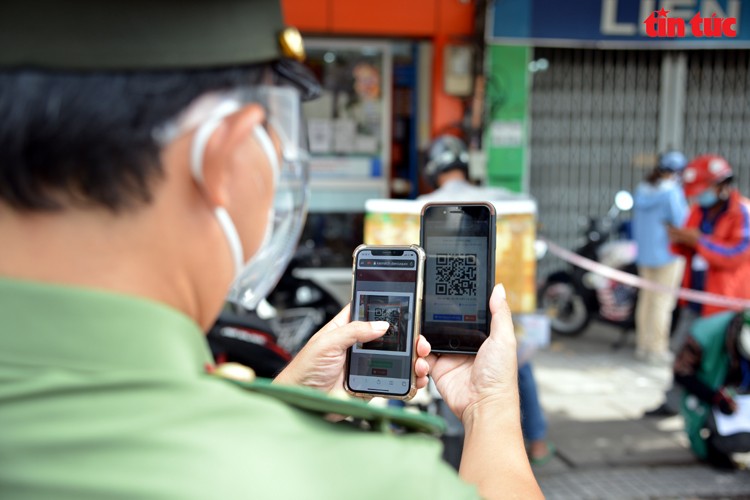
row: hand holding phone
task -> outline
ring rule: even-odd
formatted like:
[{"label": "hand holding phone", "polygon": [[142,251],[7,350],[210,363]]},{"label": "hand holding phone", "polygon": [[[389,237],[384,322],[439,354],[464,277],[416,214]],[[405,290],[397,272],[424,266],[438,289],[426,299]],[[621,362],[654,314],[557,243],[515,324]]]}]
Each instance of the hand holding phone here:
[{"label": "hand holding phone", "polygon": [[425,256],[421,248],[415,245],[405,246],[368,246],[362,245],[354,251],[351,321],[385,321],[390,323],[385,335],[373,341],[355,344],[348,352],[345,374],[345,388],[350,393],[359,396],[377,396],[409,400],[417,392],[415,371],[416,347],[420,329],[423,272]]},{"label": "hand holding phone", "polygon": [[484,398],[491,405],[498,402],[501,407],[507,406],[507,402],[518,396],[517,380],[517,351],[512,316],[506,301],[505,290],[502,285],[497,285],[491,293],[490,306],[492,319],[490,335],[495,342],[483,343],[477,353],[461,355],[439,356],[432,355],[428,356],[431,377],[435,383],[437,389],[454,414],[467,423],[464,419],[466,410],[477,403],[483,395],[492,394],[497,397]]}]

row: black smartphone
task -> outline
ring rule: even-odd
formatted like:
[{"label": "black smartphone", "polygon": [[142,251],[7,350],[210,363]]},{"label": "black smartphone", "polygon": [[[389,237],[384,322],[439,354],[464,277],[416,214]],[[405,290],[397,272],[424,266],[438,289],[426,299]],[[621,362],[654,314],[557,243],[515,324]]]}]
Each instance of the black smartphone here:
[{"label": "black smartphone", "polygon": [[416,245],[402,246],[374,246],[360,245],[354,252],[351,321],[387,321],[390,325],[384,336],[371,342],[356,344],[348,350],[345,377],[345,388],[349,393],[359,396],[378,396],[406,400],[416,395],[416,380],[414,369],[416,345],[420,332],[423,275],[425,255],[422,249]]},{"label": "black smartphone", "polygon": [[489,300],[495,281],[496,212],[494,206],[488,202],[463,203],[428,203],[422,208],[420,230],[420,241],[426,255],[422,333],[431,344],[433,352],[475,354],[489,334],[490,323]]}]

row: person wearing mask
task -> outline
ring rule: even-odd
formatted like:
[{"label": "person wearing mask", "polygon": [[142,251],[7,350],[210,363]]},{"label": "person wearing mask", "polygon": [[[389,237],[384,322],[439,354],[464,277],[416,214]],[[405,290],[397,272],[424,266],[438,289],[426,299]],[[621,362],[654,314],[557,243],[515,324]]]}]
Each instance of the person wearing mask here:
[{"label": "person wearing mask", "polygon": [[307,156],[301,131],[301,100],[316,95],[317,83],[298,61],[304,56],[300,33],[284,26],[279,0],[151,1],[72,1],[4,2],[0,8],[0,115],[0,325],[0,491],[8,498],[463,498],[541,498],[523,447],[518,401],[513,325],[502,285],[496,288],[489,305],[492,313],[491,335],[476,357],[434,356],[421,338],[415,367],[419,387],[426,384],[428,371],[450,407],[467,429],[464,458],[458,475],[440,459],[439,441],[425,436],[365,432],[347,422],[331,423],[326,415],[370,411],[368,407],[327,395],[341,389],[347,347],[383,336],[387,322],[350,322],[348,308],[321,330],[273,381],[252,381],[252,372],[213,365],[205,336],[228,298],[242,304],[255,304],[269,291],[289,260],[304,222],[307,187]]},{"label": "person wearing mask", "polygon": [[717,413],[731,416],[739,411],[738,395],[747,398],[750,391],[750,310],[742,313],[724,312],[700,318],[693,323],[690,333],[676,357],[674,368],[674,380],[686,391],[681,406],[681,412],[685,420],[685,429],[690,442],[691,449],[697,457],[717,467],[731,469],[738,466],[731,455],[750,451],[750,432],[722,433],[716,422]]},{"label": "person wearing mask", "polygon": [[[702,291],[734,298],[750,299],[750,201],[743,197],[733,184],[733,169],[725,158],[714,154],[705,154],[692,159],[683,172],[683,183],[685,195],[692,204],[684,228],[668,227],[668,233],[674,252],[685,259],[685,270],[682,282],[684,288]],[[671,342],[673,351],[680,351],[695,319],[727,310],[719,306],[689,302],[682,304],[680,317]],[[647,412],[645,416],[669,416],[677,413],[680,398],[679,391],[672,387],[665,396],[665,402],[655,409]]]},{"label": "person wearing mask", "polygon": [[[428,150],[428,160],[425,166],[424,175],[434,192],[418,197],[418,201],[503,201],[525,199],[525,197],[502,188],[491,188],[473,185],[469,181],[469,157],[466,144],[460,138],[450,135],[441,135],[433,140]],[[547,441],[547,423],[539,399],[531,361],[527,361],[518,367],[518,381],[520,395],[523,433],[526,441],[529,458],[533,465],[543,465],[551,460],[556,452],[554,445]],[[451,448],[462,432],[460,423],[447,416],[448,422],[454,424],[449,426],[449,431],[454,439],[446,441],[446,448]],[[448,454],[452,456],[461,456],[459,451]]]},{"label": "person wearing mask", "polygon": [[[639,276],[672,289],[678,286],[683,276],[684,260],[672,253],[668,236],[668,227],[682,227],[687,214],[687,202],[678,178],[688,161],[680,151],[670,151],[660,155],[656,166],[643,182],[636,187],[632,217],[632,235],[638,247],[637,262]],[[645,289],[639,291],[636,313],[636,341],[635,354],[638,359],[658,364],[671,360],[669,342],[672,314],[676,301],[674,296]]]}]

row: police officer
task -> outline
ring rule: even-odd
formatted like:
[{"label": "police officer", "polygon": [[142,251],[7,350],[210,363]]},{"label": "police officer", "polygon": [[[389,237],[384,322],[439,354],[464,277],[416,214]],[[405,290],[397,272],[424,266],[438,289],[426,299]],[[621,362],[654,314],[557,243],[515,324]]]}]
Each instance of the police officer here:
[{"label": "police officer", "polygon": [[[289,59],[301,57],[300,34],[284,27],[277,0],[149,1],[48,0],[2,4],[0,8],[0,229],[0,430],[0,492],[11,498],[290,498],[540,496],[523,451],[519,419],[512,326],[502,287],[492,297],[492,335],[476,358],[429,355],[429,345],[421,341],[416,369],[423,386],[429,369],[444,397],[468,431],[460,478],[439,460],[438,441],[418,434],[403,436],[361,432],[343,423],[331,424],[319,414],[362,409],[323,394],[340,386],[347,347],[383,335],[386,324],[349,322],[346,309],[312,340],[273,384],[248,381],[242,389],[218,377],[202,334],[215,320],[229,290],[232,300],[252,305],[262,298],[284,267],[303,222],[306,197],[305,153],[300,135],[300,98],[315,92],[314,83]],[[293,388],[304,384],[321,390]]]}]

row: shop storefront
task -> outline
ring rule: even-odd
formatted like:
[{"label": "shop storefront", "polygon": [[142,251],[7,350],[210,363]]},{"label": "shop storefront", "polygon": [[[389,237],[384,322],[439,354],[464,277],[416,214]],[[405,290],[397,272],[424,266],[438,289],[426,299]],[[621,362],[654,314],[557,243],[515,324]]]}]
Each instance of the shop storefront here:
[{"label": "shop storefront", "polygon": [[[750,141],[743,132],[750,124],[750,6],[736,0],[716,1],[689,1],[589,0],[566,4],[565,8],[550,0],[509,0],[496,3],[488,22],[488,103],[499,103],[487,128],[489,168],[502,185],[505,178],[521,178],[524,189],[538,200],[540,224],[545,235],[569,247],[574,247],[580,232],[579,218],[606,213],[618,189],[632,189],[652,165],[656,154],[668,148],[681,148],[688,156],[714,151],[726,156],[738,172],[739,188],[744,192],[750,191]],[[697,16],[735,19],[736,36],[694,36],[689,22]],[[663,8],[669,13],[660,26],[659,21],[643,22]],[[682,23],[686,28],[685,38],[667,28]]]},{"label": "shop storefront", "polygon": [[431,0],[363,2],[340,0],[284,0],[286,23],[300,29],[305,37],[309,65],[323,83],[323,96],[305,107],[312,160],[310,212],[300,245],[309,249],[310,262],[300,262],[305,271],[322,282],[336,284],[339,296],[345,301],[350,290],[351,252],[364,238],[365,203],[368,199],[391,198],[413,198],[426,189],[419,177],[421,155],[434,135],[447,131],[461,123],[471,103],[475,66],[475,45],[483,41],[483,25],[477,25],[476,0]]}]

